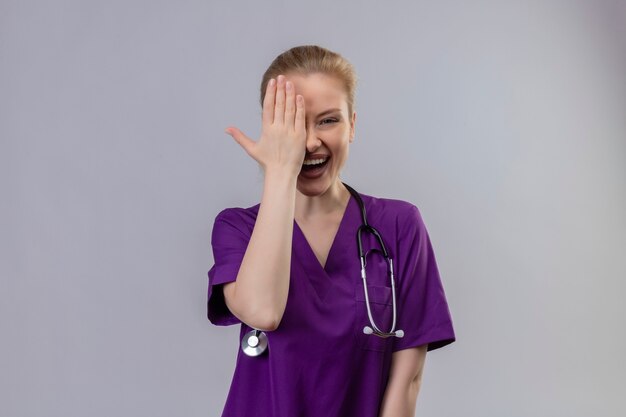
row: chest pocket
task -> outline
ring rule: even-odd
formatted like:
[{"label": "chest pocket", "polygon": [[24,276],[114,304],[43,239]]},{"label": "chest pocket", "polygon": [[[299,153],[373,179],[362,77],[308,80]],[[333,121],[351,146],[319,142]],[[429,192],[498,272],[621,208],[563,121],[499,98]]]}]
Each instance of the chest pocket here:
[{"label": "chest pocket", "polygon": [[[382,338],[373,334],[365,334],[363,330],[365,326],[372,327],[368,316],[367,307],[362,281],[356,289],[355,298],[355,316],[354,331],[357,342],[361,349],[385,352],[384,351],[391,347],[394,337]],[[392,291],[390,287],[374,285],[368,285],[368,292],[370,308],[373,320],[377,327],[382,331],[389,331],[391,327],[393,316]]]}]

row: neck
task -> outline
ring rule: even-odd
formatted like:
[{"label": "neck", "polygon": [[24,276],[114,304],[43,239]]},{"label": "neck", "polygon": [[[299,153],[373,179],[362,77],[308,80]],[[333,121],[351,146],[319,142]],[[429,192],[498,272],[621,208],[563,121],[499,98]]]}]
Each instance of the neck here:
[{"label": "neck", "polygon": [[350,193],[338,178],[324,193],[312,196],[308,196],[298,191],[296,192],[295,213],[295,218],[305,220],[315,218],[321,216],[325,216],[343,212],[350,198]]}]

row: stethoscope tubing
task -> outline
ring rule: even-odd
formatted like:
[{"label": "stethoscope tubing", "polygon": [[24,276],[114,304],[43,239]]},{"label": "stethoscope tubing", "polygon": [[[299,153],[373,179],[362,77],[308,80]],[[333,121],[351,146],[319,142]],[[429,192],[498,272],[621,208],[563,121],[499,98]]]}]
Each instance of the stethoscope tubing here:
[{"label": "stethoscope tubing", "polygon": [[[357,201],[361,211],[362,223],[357,230],[357,244],[361,267],[361,277],[363,281],[363,286],[368,316],[371,326],[365,326],[363,330],[364,334],[373,334],[379,337],[384,338],[395,336],[400,338],[404,336],[403,330],[395,330],[397,313],[396,302],[396,291],[393,267],[393,262],[389,255],[381,235],[376,228],[368,224],[366,214],[365,206],[358,192],[346,183],[342,182]],[[388,332],[383,331],[376,325],[372,315],[370,306],[366,274],[366,255],[363,251],[361,236],[363,230],[367,231],[373,234],[377,240],[382,250],[381,252],[387,262],[392,292],[392,306],[393,316],[391,330]]]}]

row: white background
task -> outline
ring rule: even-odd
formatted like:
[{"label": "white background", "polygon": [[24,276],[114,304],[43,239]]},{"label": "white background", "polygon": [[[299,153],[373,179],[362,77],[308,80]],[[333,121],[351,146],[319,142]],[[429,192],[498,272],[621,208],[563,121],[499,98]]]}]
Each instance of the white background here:
[{"label": "white background", "polygon": [[430,233],[454,321],[458,342],[428,354],[416,415],[444,417],[623,416],[624,397],[626,305],[623,300],[626,264],[626,7],[625,1],[322,1],[310,2],[266,1],[0,1],[0,7],[0,415],[9,417],[219,416],[227,394],[239,343],[238,326],[215,327],[206,318],[207,271],[213,263],[209,237],[215,215],[226,206],[248,207],[260,201],[262,177],[255,162],[222,130],[234,124],[256,140],[260,132],[259,88],[263,72],[278,53],[296,45],[317,44],[339,52],[353,63],[359,76],[356,135],[342,178],[364,194],[408,200],[419,206]]}]

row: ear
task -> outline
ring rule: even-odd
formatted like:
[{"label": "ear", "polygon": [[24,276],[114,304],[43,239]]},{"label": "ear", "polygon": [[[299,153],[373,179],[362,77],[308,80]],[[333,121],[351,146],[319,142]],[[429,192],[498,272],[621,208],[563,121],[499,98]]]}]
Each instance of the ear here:
[{"label": "ear", "polygon": [[354,139],[355,131],[356,113],[357,112],[353,112],[353,113],[350,124],[350,143],[352,143]]}]

